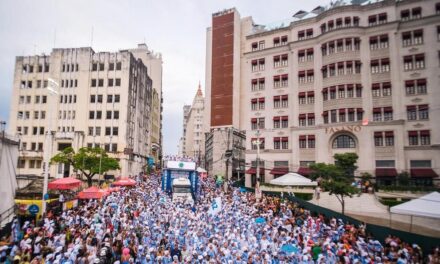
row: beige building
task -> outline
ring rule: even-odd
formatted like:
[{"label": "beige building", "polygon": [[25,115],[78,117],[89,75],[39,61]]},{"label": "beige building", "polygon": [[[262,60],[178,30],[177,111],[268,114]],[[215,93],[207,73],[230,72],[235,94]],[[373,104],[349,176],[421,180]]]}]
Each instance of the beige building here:
[{"label": "beige building", "polygon": [[319,162],[332,163],[334,153],[356,152],[359,156],[357,173],[368,172],[374,175],[385,184],[395,179],[396,174],[406,170],[415,182],[430,183],[437,178],[440,171],[440,124],[435,117],[440,105],[439,77],[440,53],[440,5],[438,1],[396,1],[388,0],[355,5],[337,1],[331,6],[314,8],[311,12],[300,11],[284,22],[265,26],[254,23],[251,17],[241,18],[237,10],[231,9],[213,14],[213,26],[207,30],[206,107],[206,122],[211,129],[216,127],[216,120],[221,120],[221,113],[231,113],[230,126],[246,132],[246,186],[254,186],[256,179],[256,140],[261,141],[261,179],[266,182],[288,171],[295,171],[308,175],[308,164]]},{"label": "beige building", "polygon": [[185,156],[186,154],[186,133],[188,117],[189,113],[191,109],[191,105],[184,105],[183,108],[183,119],[182,128],[183,126],[182,132],[182,136],[179,141],[178,151],[178,155],[181,156]]},{"label": "beige building", "polygon": [[198,89],[192,103],[190,107],[184,106],[184,122],[183,126],[184,128],[183,143],[182,154],[187,156],[192,157],[199,163],[199,166],[203,164],[205,149],[205,139],[203,127],[204,111],[204,99],[200,83]]},{"label": "beige building", "polygon": [[[140,45],[138,49],[115,52],[95,52],[90,48],[53,49],[49,55],[20,56],[16,58],[9,124],[11,134],[20,136],[21,147],[17,175],[36,177],[43,175],[43,163],[44,155],[52,156],[69,145],[74,148],[100,146],[120,161],[121,170],[107,173],[116,176],[126,176],[139,173],[144,169],[147,157],[154,155],[154,150],[160,151],[161,137],[161,57],[148,51],[145,45]],[[51,165],[50,172],[51,177],[64,177],[76,174],[68,164]],[[59,85],[54,88],[55,93],[49,93],[47,88],[51,78]],[[153,84],[153,78],[160,84]],[[52,135],[45,136],[50,131]]]}]

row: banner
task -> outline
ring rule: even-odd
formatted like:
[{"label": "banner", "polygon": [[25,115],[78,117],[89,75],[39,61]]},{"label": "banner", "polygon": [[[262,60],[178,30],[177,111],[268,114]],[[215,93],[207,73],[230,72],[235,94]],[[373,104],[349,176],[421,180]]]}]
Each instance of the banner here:
[{"label": "banner", "polygon": [[220,197],[216,197],[211,203],[210,210],[209,208],[208,214],[212,215],[216,215],[217,214],[221,211],[222,203],[221,199]]}]

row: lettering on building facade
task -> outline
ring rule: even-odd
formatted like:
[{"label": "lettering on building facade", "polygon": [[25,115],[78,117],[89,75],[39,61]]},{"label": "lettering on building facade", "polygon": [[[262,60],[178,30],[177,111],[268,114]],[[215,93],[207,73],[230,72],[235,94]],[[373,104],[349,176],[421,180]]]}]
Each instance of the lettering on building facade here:
[{"label": "lettering on building facade", "polygon": [[361,130],[361,126],[359,125],[350,125],[350,126],[332,127],[327,127],[325,130],[326,134],[332,134],[338,132],[344,131],[351,132],[360,132]]}]

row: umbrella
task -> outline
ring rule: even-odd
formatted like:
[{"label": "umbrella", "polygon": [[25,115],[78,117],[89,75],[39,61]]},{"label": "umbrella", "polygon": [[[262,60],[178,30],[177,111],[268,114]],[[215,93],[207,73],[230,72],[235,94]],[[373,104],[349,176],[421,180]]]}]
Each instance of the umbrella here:
[{"label": "umbrella", "polygon": [[294,254],[298,252],[298,250],[294,245],[290,244],[286,244],[281,247],[281,251],[282,251],[288,254]]},{"label": "umbrella", "polygon": [[55,190],[70,190],[78,187],[81,185],[81,181],[77,179],[68,177],[69,178],[64,178],[58,179],[53,181],[48,184],[48,189]]},{"label": "umbrella", "polygon": [[134,186],[136,185],[136,181],[132,179],[125,177],[126,178],[121,178],[121,179],[113,183],[114,186]]},{"label": "umbrella", "polygon": [[262,224],[266,222],[265,218],[261,217],[259,217],[255,219],[255,223],[260,224]]},{"label": "umbrella", "polygon": [[104,196],[108,195],[108,192],[105,190],[100,189],[94,186],[92,187],[91,187],[82,191],[78,194],[78,198],[81,199],[100,199]]}]

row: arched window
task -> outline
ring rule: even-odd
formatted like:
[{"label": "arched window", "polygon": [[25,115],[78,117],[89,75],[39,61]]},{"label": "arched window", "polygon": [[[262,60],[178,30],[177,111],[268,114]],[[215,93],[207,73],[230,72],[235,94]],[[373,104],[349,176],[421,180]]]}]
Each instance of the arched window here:
[{"label": "arched window", "polygon": [[335,148],[355,148],[356,146],[355,140],[350,136],[348,135],[340,135],[335,138],[332,145],[334,149]]}]

